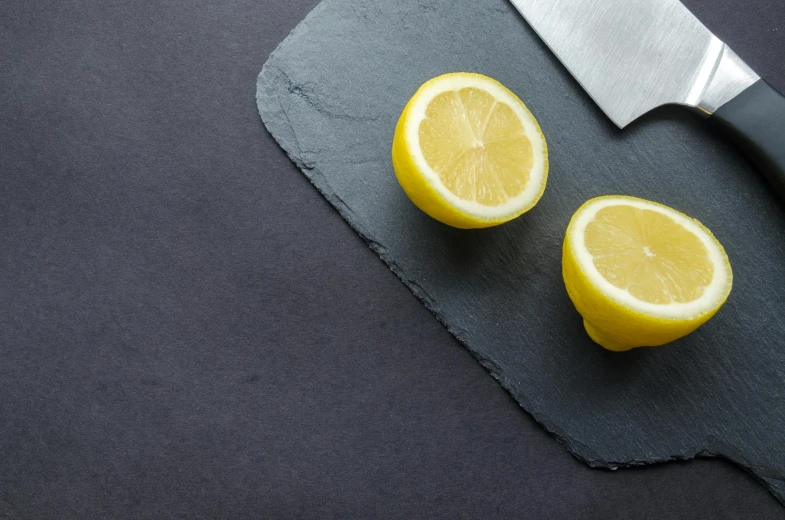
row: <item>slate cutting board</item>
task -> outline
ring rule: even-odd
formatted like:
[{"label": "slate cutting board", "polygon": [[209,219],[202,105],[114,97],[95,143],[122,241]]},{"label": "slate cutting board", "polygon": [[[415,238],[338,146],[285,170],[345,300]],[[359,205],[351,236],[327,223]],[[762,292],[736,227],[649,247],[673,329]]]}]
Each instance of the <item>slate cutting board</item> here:
[{"label": "slate cutting board", "polygon": [[[258,79],[257,102],[263,123],[308,178],[404,282],[532,416],[576,456],[592,466],[613,468],[703,456],[725,456],[748,470],[781,501],[785,500],[785,210],[755,171],[733,147],[695,116],[675,109],[660,109],[620,132],[607,120],[506,0],[324,0],[272,54]],[[572,214],[587,198],[609,194],[627,194],[654,200],[681,210],[705,223],[726,247],[734,270],[734,289],[727,304],[711,322],[689,337],[665,347],[618,354],[605,351],[589,340],[564,288],[560,269],[562,237]],[[494,77],[516,92],[536,115],[549,142],[551,167],[548,187],[537,208],[512,223],[491,230],[465,231],[448,228],[422,214],[409,202],[395,180],[389,154],[394,127],[403,106],[421,83],[438,74],[470,70]]]}]

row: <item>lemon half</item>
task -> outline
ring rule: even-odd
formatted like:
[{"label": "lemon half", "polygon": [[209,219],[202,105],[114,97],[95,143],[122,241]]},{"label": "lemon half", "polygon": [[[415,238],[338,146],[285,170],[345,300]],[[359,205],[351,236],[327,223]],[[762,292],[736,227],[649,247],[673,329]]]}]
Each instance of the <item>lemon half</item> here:
[{"label": "lemon half", "polygon": [[699,222],[676,210],[657,203],[631,197],[609,196],[590,200],[575,213],[568,227],[563,248],[563,276],[569,296],[584,319],[585,328],[592,339],[609,350],[622,351],[641,346],[658,346],[687,335],[711,318],[725,302],[732,288],[732,270],[724,248],[709,230]]},{"label": "lemon half", "polygon": [[399,183],[415,205],[432,217],[446,224],[461,228],[484,228],[507,222],[532,208],[541,197],[545,188],[548,170],[548,156],[545,138],[535,118],[519,98],[497,81],[482,75],[470,73],[454,73],[437,77],[424,84],[408,102],[396,127],[392,152],[393,164]]}]

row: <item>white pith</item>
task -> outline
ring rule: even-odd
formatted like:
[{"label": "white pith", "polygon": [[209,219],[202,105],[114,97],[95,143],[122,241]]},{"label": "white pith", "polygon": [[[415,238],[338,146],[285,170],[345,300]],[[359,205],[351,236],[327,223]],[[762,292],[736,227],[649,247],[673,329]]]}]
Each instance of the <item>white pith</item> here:
[{"label": "white pith", "polygon": [[[449,204],[462,212],[483,220],[492,220],[501,219],[517,214],[523,209],[530,207],[541,193],[543,180],[546,174],[545,167],[546,145],[531,114],[508,92],[495,83],[481,76],[469,75],[449,75],[432,82],[419,92],[411,111],[404,130],[404,137],[408,143],[407,148],[412,151],[414,161],[419,171],[423,172],[426,180]],[[520,194],[497,206],[490,206],[460,198],[445,187],[437,173],[432,169],[423,156],[419,143],[419,130],[429,104],[438,95],[448,91],[459,91],[465,88],[476,88],[486,91],[498,101],[511,108],[520,120],[531,143],[533,155],[533,164],[526,187]]]},{"label": "white pith", "polygon": [[[689,319],[697,317],[715,309],[727,293],[731,278],[723,253],[715,241],[693,220],[674,210],[641,200],[603,198],[585,207],[575,221],[568,238],[581,271],[588,277],[592,284],[607,296],[626,307],[643,314],[662,319]],[[587,225],[594,220],[597,213],[604,208],[616,205],[628,206],[655,211],[669,217],[700,239],[705,246],[714,269],[712,281],[698,299],[684,303],[655,304],[643,301],[635,297],[626,290],[618,288],[605,279],[597,269],[590,254],[585,245],[584,238]]]}]

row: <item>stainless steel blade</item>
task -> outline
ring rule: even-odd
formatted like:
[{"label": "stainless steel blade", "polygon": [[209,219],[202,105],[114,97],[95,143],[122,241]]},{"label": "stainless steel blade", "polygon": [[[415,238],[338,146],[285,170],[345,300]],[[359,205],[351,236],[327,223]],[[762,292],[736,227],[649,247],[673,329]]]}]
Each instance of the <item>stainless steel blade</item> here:
[{"label": "stainless steel blade", "polygon": [[605,113],[621,128],[652,109],[665,104],[680,104],[697,108],[709,115],[760,78],[726,45],[716,37],[678,0],[510,0],[523,16]]}]

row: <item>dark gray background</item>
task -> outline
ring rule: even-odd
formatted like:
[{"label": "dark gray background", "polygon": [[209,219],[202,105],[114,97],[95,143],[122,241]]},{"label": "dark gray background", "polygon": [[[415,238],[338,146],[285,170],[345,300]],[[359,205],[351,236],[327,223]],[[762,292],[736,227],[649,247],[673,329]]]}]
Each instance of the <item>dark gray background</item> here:
[{"label": "dark gray background", "polygon": [[[239,518],[783,518],[785,511],[759,484],[723,460],[702,460],[612,472],[587,469],[537,426],[390,272],[287,159],[261,125],[254,102],[255,79],[267,56],[317,1],[275,2],[264,0],[142,2],[40,1],[5,0],[0,7],[0,516],[12,518]],[[692,0],[688,5],[774,86],[785,88],[781,51],[785,37],[785,7],[778,1]]]}]

